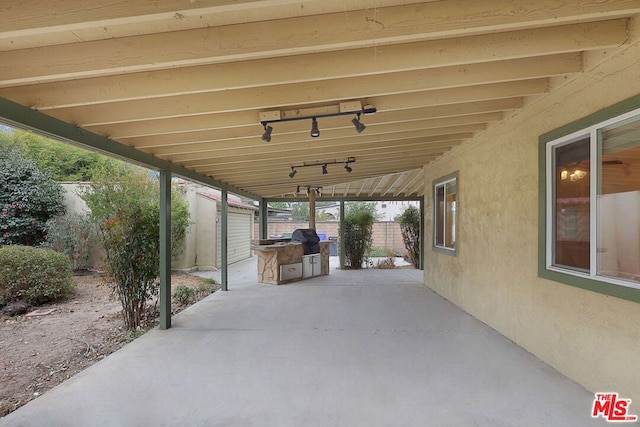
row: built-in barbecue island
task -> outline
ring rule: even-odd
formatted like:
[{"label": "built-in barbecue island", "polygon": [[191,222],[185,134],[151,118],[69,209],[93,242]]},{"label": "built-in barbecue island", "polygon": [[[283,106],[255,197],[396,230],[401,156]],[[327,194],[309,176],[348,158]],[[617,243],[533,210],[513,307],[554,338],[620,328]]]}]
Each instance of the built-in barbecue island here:
[{"label": "built-in barbecue island", "polygon": [[279,285],[317,276],[329,274],[329,257],[331,241],[321,241],[313,229],[297,229],[292,234],[291,238],[284,238],[264,239],[253,241],[251,249],[257,252],[258,272],[258,283]]}]

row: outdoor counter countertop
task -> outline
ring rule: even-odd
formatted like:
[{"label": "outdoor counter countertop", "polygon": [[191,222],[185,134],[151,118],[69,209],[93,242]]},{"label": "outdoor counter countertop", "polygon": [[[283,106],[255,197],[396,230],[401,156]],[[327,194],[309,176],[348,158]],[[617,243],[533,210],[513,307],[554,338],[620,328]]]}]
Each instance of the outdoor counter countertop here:
[{"label": "outdoor counter countertop", "polygon": [[[251,247],[252,250],[260,251],[271,250],[290,246],[295,245],[302,245],[302,242],[292,241],[284,241],[268,244],[252,244]],[[329,240],[322,240],[318,243],[323,244],[329,244],[333,242]]]}]

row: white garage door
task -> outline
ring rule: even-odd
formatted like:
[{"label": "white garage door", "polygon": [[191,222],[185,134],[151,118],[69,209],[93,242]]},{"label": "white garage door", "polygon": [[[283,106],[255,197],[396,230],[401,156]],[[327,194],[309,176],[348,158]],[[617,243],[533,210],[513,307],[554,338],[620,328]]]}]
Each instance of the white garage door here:
[{"label": "white garage door", "polygon": [[[241,212],[232,212],[230,208],[228,216],[228,263],[230,264],[250,257],[251,253],[250,247],[252,220],[253,215],[251,211]],[[221,218],[222,213],[218,208],[218,217],[220,219],[217,223],[217,255],[216,260],[217,266],[221,266]]]}]

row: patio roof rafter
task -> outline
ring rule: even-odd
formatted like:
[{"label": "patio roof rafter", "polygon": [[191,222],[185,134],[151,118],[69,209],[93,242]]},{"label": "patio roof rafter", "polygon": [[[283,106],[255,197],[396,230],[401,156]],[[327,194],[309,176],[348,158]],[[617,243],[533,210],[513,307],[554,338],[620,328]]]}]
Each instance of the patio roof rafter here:
[{"label": "patio roof rafter", "polygon": [[[63,136],[42,128],[43,133],[80,144],[200,182],[255,199],[285,194],[291,186],[278,178],[285,163],[357,156],[355,173],[339,178],[331,173],[316,182],[338,196],[420,195],[424,190],[413,172],[458,145],[463,145],[532,102],[597,65],[597,56],[622,48],[632,40],[640,5],[632,0],[589,2],[577,0],[487,0],[479,3],[462,0],[203,0],[178,4],[174,1],[128,2],[96,0],[89,9],[82,1],[49,2],[40,0],[2,9],[5,24],[0,31],[0,97],[69,125]],[[271,143],[261,142],[260,112],[327,109],[346,101],[374,106],[378,113],[361,119],[367,130],[358,135],[347,120],[319,119],[320,138],[311,140],[306,121],[276,124]],[[438,153],[419,149],[420,139],[429,144],[437,135],[452,143]],[[38,131],[38,122],[32,118],[14,124]]]}]

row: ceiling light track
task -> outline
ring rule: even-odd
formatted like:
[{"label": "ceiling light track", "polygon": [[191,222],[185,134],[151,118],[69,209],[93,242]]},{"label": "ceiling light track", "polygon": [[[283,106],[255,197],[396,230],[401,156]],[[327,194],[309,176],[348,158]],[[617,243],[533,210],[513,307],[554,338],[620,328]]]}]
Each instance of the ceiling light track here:
[{"label": "ceiling light track", "polygon": [[308,197],[311,192],[315,192],[318,196],[322,197],[322,187],[316,186],[305,186],[307,187],[298,185],[294,194],[297,197],[301,192],[301,188],[305,190],[304,192]]},{"label": "ceiling light track", "polygon": [[355,163],[356,161],[355,157],[349,157],[345,160],[335,160],[323,162],[306,163],[306,162],[301,165],[295,165],[291,166],[291,171],[288,176],[293,179],[297,173],[297,169],[301,168],[310,167],[314,167],[321,166],[322,174],[324,175],[328,174],[328,165],[345,163],[344,169],[350,174],[354,169],[350,166],[351,163]]},{"label": "ceiling light track", "polygon": [[361,115],[368,115],[377,113],[377,109],[371,105],[365,105],[363,108],[359,101],[341,102],[337,107],[333,105],[332,112],[327,109],[314,111],[308,110],[278,111],[280,110],[273,111],[261,112],[259,115],[260,122],[263,126],[265,131],[260,139],[265,142],[270,142],[273,128],[270,124],[281,122],[305,120],[311,120],[312,124],[310,133],[311,137],[316,138],[320,136],[320,132],[317,119],[322,118],[352,115],[356,116],[351,121],[358,134],[362,133],[367,127],[360,121]]}]

